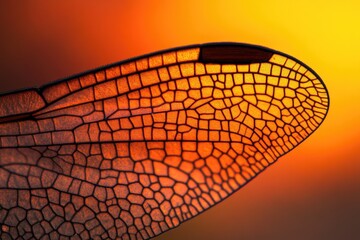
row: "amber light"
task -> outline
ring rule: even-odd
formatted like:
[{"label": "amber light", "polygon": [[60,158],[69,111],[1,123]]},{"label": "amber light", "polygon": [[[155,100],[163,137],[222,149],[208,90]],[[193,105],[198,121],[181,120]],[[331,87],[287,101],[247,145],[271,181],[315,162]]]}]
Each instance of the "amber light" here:
[{"label": "amber light", "polygon": [[52,239],[61,236],[78,236],[84,239],[99,238],[147,239],[177,226],[182,222],[195,216],[219,202],[243,186],[283,155],[298,145],[317,129],[326,116],[329,103],[328,94],[323,83],[315,72],[294,58],[272,50],[250,45],[230,43],[197,45],[164,51],[99,69],[38,89],[33,89],[0,96],[0,205],[5,213],[2,222],[2,236],[15,238],[19,236],[36,237],[47,235]]}]

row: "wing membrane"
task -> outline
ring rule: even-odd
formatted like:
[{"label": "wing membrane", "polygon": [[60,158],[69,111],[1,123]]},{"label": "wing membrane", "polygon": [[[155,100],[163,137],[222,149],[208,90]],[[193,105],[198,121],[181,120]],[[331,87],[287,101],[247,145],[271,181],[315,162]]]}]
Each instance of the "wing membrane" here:
[{"label": "wing membrane", "polygon": [[2,120],[0,127],[0,219],[2,226],[2,236],[16,237],[22,235],[39,237],[47,235],[51,238],[62,236],[71,236],[83,239],[96,238],[147,239],[177,226],[182,222],[195,216],[227,197],[309,136],[321,123],[326,115],[329,103],[326,89],[321,80],[310,68],[293,58],[272,50],[243,44],[209,44],[170,50],[119,63],[41,88],[38,92],[41,98],[34,97],[32,107],[25,107],[23,102],[16,100],[28,98],[19,93],[0,96]]}]

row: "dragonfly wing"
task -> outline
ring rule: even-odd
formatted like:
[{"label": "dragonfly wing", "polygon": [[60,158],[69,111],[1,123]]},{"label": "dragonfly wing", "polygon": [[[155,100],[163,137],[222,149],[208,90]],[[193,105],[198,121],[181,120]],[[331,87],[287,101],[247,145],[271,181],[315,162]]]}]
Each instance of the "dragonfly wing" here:
[{"label": "dragonfly wing", "polygon": [[195,216],[221,201],[240,188],[278,159],[282,155],[291,150],[316,130],[326,116],[329,103],[327,91],[319,76],[304,64],[289,56],[269,49],[243,44],[218,43],[193,46],[169,50],[122,62],[86,73],[37,89],[0,95],[0,218],[2,238],[23,236],[39,238],[46,235],[52,238],[76,236],[81,239],[96,238],[148,239],[177,226],[182,222]]}]

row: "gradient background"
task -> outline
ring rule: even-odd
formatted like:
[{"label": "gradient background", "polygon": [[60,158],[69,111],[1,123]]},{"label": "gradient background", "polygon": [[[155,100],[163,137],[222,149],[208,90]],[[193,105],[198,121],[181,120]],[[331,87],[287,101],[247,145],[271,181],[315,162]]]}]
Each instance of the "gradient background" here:
[{"label": "gradient background", "polygon": [[197,43],[224,41],[244,42],[266,46],[294,56],[314,69],[323,79],[330,93],[330,110],[326,120],[313,135],[242,189],[220,204],[156,239],[349,239],[360,239],[360,142],[360,1],[276,1],[151,1],[0,1],[0,92],[36,86],[106,64],[163,49]]}]

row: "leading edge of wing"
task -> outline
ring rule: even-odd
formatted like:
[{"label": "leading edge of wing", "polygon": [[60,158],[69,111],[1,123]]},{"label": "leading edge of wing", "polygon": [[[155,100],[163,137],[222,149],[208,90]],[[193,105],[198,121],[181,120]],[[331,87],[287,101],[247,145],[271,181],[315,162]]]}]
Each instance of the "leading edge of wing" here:
[{"label": "leading edge of wing", "polygon": [[[15,92],[0,93],[0,123],[27,118],[34,113],[43,109],[59,99],[78,91],[61,91],[61,85],[65,85],[68,89],[68,82],[84,78],[95,75],[96,73],[103,74],[102,81],[106,81],[118,77],[126,76],[141,71],[138,69],[127,74],[121,74],[107,77],[105,70],[111,74],[112,69],[128,64],[143,60],[149,61],[149,57],[160,56],[164,54],[199,48],[199,53],[197,58],[193,58],[189,61],[177,61],[174,63],[185,62],[218,63],[246,64],[260,62],[267,62],[273,54],[279,54],[295,61],[301,64],[314,74],[321,82],[327,92],[326,86],[316,72],[299,60],[291,56],[275,50],[266,47],[244,43],[230,42],[213,42],[215,43],[196,44],[172,48],[158,51],[109,64],[77,74],[46,84],[38,88],[33,88],[14,91]],[[29,102],[21,100],[23,94],[31,95],[34,102],[30,104],[32,107],[27,106]],[[87,82],[92,81],[92,83],[82,85],[81,82],[78,90],[100,83],[96,79],[90,80]],[[51,98],[47,97],[47,93],[57,91],[56,96]],[[17,103],[18,107],[12,109],[8,106],[13,103]],[[144,70],[152,69],[150,67]],[[161,65],[166,67],[166,64]]]}]

